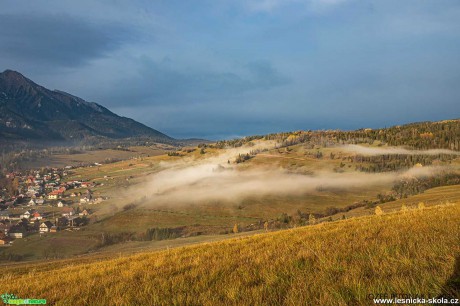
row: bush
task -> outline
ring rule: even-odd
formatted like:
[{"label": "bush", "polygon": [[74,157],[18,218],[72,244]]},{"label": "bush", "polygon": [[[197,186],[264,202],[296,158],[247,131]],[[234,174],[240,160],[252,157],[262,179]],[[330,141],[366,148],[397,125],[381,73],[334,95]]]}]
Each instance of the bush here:
[{"label": "bush", "polygon": [[177,229],[171,228],[149,228],[151,229],[147,229],[145,235],[144,239],[148,241],[156,240],[157,241],[161,240],[174,239],[180,237],[181,233],[181,229],[175,228]]},{"label": "bush", "polygon": [[326,207],[325,214],[327,216],[329,216],[337,214],[337,213],[341,211],[338,208],[334,207],[328,207],[327,209]]},{"label": "bush", "polygon": [[175,151],[171,152],[168,152],[167,155],[170,156],[181,156],[179,152]]},{"label": "bush", "polygon": [[108,246],[111,245],[123,242],[135,240],[135,234],[133,233],[128,232],[116,233],[109,233],[103,232],[99,238],[100,242],[99,241],[98,247]]},{"label": "bush", "polygon": [[128,204],[124,206],[123,205],[123,210],[125,211],[133,209],[137,206],[135,203],[130,203]]}]

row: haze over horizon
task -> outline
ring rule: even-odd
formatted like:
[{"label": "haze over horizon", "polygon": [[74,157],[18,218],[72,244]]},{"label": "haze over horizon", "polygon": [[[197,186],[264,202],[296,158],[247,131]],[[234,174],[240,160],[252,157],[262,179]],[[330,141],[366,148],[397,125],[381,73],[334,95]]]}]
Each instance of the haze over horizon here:
[{"label": "haze over horizon", "polygon": [[193,1],[98,1],[23,1],[9,2],[0,0],[0,71],[10,69],[18,71],[39,84],[51,89],[58,89],[102,105],[120,115],[129,117],[176,138],[194,137],[216,139],[302,129],[352,129],[366,127],[376,128],[416,121],[460,118],[460,2],[453,0],[366,1],[350,0],[313,0]]}]

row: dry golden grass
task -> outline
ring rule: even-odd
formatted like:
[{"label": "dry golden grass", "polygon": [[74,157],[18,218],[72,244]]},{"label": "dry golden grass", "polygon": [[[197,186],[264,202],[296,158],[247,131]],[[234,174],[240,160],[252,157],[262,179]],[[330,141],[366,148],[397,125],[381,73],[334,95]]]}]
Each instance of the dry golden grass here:
[{"label": "dry golden grass", "polygon": [[452,277],[456,260],[458,265],[460,253],[460,203],[375,216],[370,216],[236,239],[157,252],[147,253],[90,263],[52,262],[38,265],[30,264],[5,267],[0,278],[1,290],[26,298],[46,298],[51,305],[168,305],[175,304],[232,305],[292,304],[309,305],[368,305],[373,303],[367,298],[368,294],[388,293],[424,294],[431,298],[447,292],[446,284]]}]

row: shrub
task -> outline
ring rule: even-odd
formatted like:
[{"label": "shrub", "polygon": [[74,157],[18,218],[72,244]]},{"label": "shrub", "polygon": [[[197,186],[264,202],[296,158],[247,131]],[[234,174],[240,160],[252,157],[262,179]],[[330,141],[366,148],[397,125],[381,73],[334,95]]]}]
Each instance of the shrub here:
[{"label": "shrub", "polygon": [[316,224],[316,219],[314,215],[312,214],[310,214],[309,217],[309,224],[312,225]]},{"label": "shrub", "polygon": [[161,240],[174,239],[180,237],[181,233],[181,229],[179,228],[176,229],[172,228],[149,228],[151,229],[147,229],[145,235],[144,239],[148,241],[156,240],[157,241]]}]

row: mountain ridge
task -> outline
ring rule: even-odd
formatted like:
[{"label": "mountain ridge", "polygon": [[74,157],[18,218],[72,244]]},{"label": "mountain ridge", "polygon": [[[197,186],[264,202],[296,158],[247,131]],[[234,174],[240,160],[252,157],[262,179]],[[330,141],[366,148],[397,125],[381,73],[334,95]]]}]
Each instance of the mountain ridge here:
[{"label": "mountain ridge", "polygon": [[100,104],[86,101],[76,96],[60,90],[50,90],[34,82],[18,72],[9,69],[0,74],[0,139],[21,140],[66,141],[84,141],[88,139],[120,139],[134,137],[147,137],[159,142],[170,142],[175,140],[160,132],[130,118],[119,116]]}]

